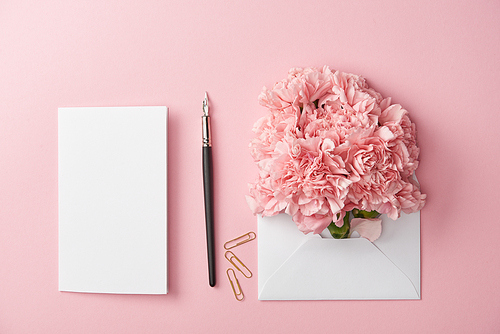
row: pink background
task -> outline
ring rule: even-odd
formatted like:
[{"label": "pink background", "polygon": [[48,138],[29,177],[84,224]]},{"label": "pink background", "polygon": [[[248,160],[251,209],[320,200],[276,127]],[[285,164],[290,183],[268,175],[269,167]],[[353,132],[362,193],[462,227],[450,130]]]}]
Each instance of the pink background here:
[{"label": "pink background", "polygon": [[[324,1],[205,1],[55,1],[4,0],[0,4],[0,333],[262,333],[331,332],[354,333],[500,333],[500,288],[499,159],[500,1],[462,1]],[[244,202],[248,182],[254,181],[257,171],[247,149],[253,123],[266,112],[256,101],[261,89],[285,77],[290,67],[324,65],[365,76],[370,85],[409,110],[418,127],[422,161],[417,174],[429,201],[422,212],[421,254],[422,262],[422,301],[363,301],[263,302],[257,300],[257,278],[240,279],[246,298],[242,303],[235,301],[224,273],[229,264],[223,259],[223,242],[256,228],[256,220]],[[65,106],[124,106],[129,105],[165,105],[169,107],[169,295],[141,296],[66,293],[58,292],[57,153],[57,108]],[[208,287],[201,175],[201,103],[206,89],[211,97],[214,152],[218,285],[214,288]],[[257,242],[238,247],[237,254],[255,274],[257,270]]]}]

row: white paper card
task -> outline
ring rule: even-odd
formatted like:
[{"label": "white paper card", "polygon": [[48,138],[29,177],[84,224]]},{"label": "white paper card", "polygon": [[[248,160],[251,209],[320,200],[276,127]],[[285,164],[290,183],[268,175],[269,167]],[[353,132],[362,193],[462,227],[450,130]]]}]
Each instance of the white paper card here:
[{"label": "white paper card", "polygon": [[58,108],[59,218],[59,291],[132,294],[167,294],[167,107],[92,107],[88,108]]}]

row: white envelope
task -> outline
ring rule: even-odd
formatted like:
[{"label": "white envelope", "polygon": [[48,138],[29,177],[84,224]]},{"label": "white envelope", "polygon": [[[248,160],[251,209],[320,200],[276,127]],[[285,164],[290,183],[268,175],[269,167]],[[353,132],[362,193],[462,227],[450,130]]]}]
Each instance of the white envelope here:
[{"label": "white envelope", "polygon": [[324,238],[319,235],[305,235],[299,231],[289,215],[282,214],[272,217],[258,217],[258,300],[324,300],[397,299],[420,299],[420,212],[407,215],[403,213],[399,219],[394,221],[382,214],[382,235],[373,243],[364,238],[354,238],[337,240],[332,238]]}]

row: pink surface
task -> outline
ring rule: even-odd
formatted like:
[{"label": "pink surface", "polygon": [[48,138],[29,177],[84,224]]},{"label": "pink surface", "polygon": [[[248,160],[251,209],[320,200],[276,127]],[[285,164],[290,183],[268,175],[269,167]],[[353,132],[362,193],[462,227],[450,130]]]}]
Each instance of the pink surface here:
[{"label": "pink surface", "polygon": [[[371,1],[248,1],[244,2],[212,1],[203,4],[193,1],[50,1],[38,2],[18,0],[0,3],[0,333],[185,333],[194,332],[225,333],[365,332],[376,333],[498,333],[500,329],[500,272],[498,170],[500,163],[498,92],[500,85],[499,1],[384,1],[376,5]],[[242,303],[235,300],[225,275],[226,267],[222,246],[225,241],[256,228],[256,221],[243,198],[257,171],[247,149],[253,123],[266,112],[256,101],[261,88],[285,77],[290,66],[320,66],[324,65],[365,76],[372,87],[406,107],[417,124],[422,159],[417,175],[429,200],[422,212],[422,301],[373,301],[261,302],[257,300],[257,278],[240,279],[246,298]],[[58,292],[57,231],[57,108],[65,106],[124,106],[129,105],[165,105],[169,107],[169,293],[165,296],[98,295]],[[206,89],[212,101],[218,285],[214,288],[208,287],[201,175],[201,103]],[[257,242],[238,247],[237,254],[253,272],[257,272]]]}]

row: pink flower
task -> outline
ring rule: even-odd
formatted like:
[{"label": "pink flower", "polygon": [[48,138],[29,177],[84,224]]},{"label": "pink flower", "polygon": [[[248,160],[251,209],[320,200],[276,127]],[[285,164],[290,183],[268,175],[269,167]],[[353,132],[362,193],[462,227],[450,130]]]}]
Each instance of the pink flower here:
[{"label": "pink flower", "polygon": [[256,183],[250,185],[250,193],[246,200],[254,213],[269,216],[284,212],[292,216],[299,229],[305,233],[319,233],[333,221],[340,227],[346,213],[354,209],[381,212],[396,220],[402,211],[407,213],[420,210],[425,203],[426,196],[420,192],[418,184],[411,178],[418,165],[418,151],[415,126],[409,119],[408,112],[399,105],[391,104],[391,98],[385,99],[377,92],[369,87],[361,76],[331,70],[326,66],[320,69],[312,68],[291,68],[287,78],[277,83],[270,89],[264,87],[259,97],[260,103],[268,109],[269,113],[254,124],[255,137],[250,144],[251,153],[259,169],[259,177]]},{"label": "pink flower", "polygon": [[421,210],[425,203],[426,195],[420,192],[420,188],[417,182],[412,178],[410,178],[408,183],[405,184],[405,187],[398,192],[395,197],[399,205],[398,206],[402,211],[408,214],[414,212]]},{"label": "pink flower", "polygon": [[[261,161],[260,168],[262,172],[260,185],[265,181],[272,185],[274,199],[280,203],[273,203],[273,208],[285,208],[285,212],[289,213],[302,231],[319,233],[329,225],[333,218],[343,207],[344,199],[347,194],[350,181],[341,173],[345,171],[341,165],[337,166],[339,174],[335,174],[330,171],[335,162],[327,159],[329,165],[325,164],[321,138],[317,137],[304,139],[288,136],[276,144],[272,159]],[[307,217],[313,217],[317,220],[321,220],[321,224],[312,224]],[[271,195],[267,187],[264,193],[266,199]]]},{"label": "pink flower", "polygon": [[324,67],[323,69],[319,70],[311,68],[301,69],[303,68],[292,68],[289,72],[288,78],[276,83],[274,87],[270,90],[264,87],[259,97],[260,103],[271,110],[283,110],[292,105],[303,106],[313,102],[323,96],[331,89],[332,83],[330,77],[332,73],[328,67]]}]

